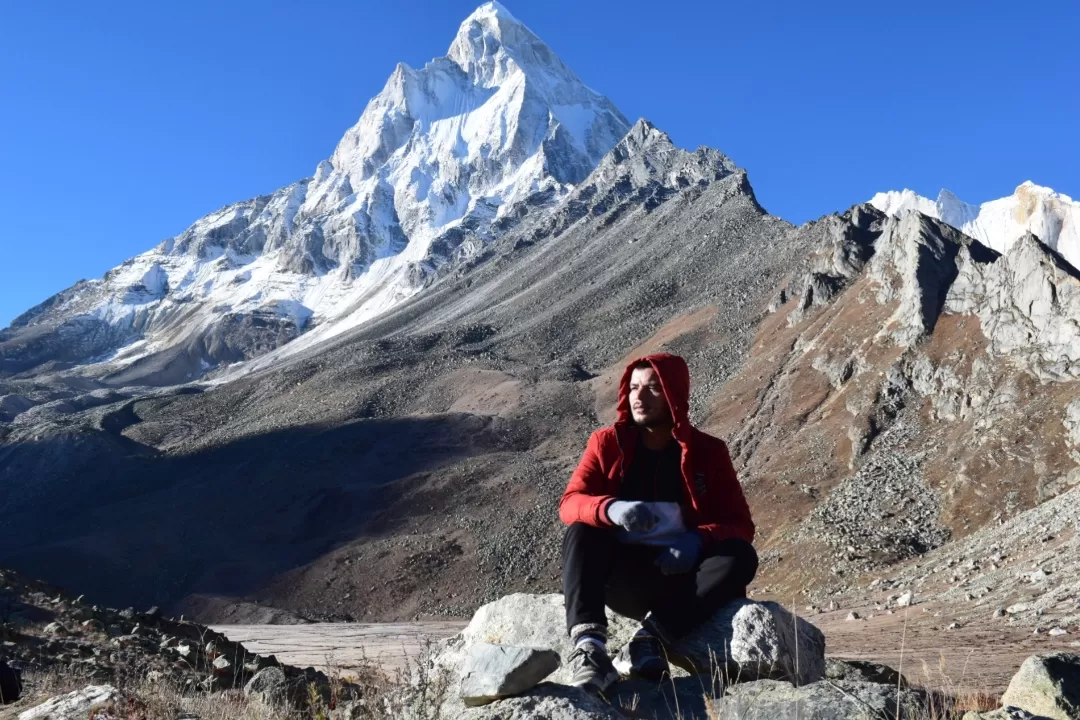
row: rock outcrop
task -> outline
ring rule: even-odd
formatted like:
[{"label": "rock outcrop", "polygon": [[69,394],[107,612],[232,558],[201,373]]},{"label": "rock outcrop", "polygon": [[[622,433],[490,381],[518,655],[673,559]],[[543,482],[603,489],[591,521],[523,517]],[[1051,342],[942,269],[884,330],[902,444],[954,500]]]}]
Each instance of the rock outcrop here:
[{"label": "rock outcrop", "polygon": [[[304,706],[311,691],[328,694],[329,678],[313,668],[301,669],[281,664],[272,656],[261,656],[205,626],[164,616],[157,607],[140,613],[131,608],[120,610],[91,605],[80,598],[72,598],[53,586],[24,578],[9,570],[0,570],[0,641],[8,664],[0,663],[0,684],[7,703],[12,669],[28,675],[88,678],[96,683],[84,692],[59,699],[28,717],[34,720],[65,716],[69,709],[85,718],[90,705],[104,703],[116,695],[111,688],[125,688],[151,680],[177,692],[208,694],[247,686],[248,695],[276,703],[285,697],[295,706]],[[29,683],[22,700],[32,696]],[[351,682],[342,687],[351,692]]]},{"label": "rock outcrop", "polygon": [[958,275],[950,290],[944,306],[947,311],[977,315],[990,344],[989,351],[1015,359],[1039,379],[1060,381],[1080,377],[1080,272],[1033,235],[1027,234],[1014,243],[1003,257],[987,262],[968,252],[960,254]]},{"label": "rock outcrop", "polygon": [[[479,644],[489,644],[536,648],[553,650],[563,661],[574,651],[565,626],[565,608],[562,594],[537,595],[518,593],[506,596],[480,607],[473,616],[468,626],[458,635],[445,642],[442,651],[436,658],[436,664],[458,673],[465,663],[471,648]],[[608,647],[612,655],[630,640],[640,626],[633,621],[610,613]],[[549,679],[555,683],[567,683],[572,673],[567,666],[563,664]]]},{"label": "rock outcrop", "polygon": [[[444,718],[535,717],[524,712],[551,712],[537,717],[593,718],[610,717],[610,707],[596,706],[594,700],[579,690],[565,686],[572,672],[566,665],[549,676],[546,671],[558,655],[566,659],[573,650],[566,633],[563,597],[558,594],[539,595],[514,594],[480,607],[463,633],[445,642],[433,661],[434,667],[450,677],[452,699],[443,704]],[[678,679],[663,689],[637,682],[619,683],[612,691],[612,697],[639,696],[638,702],[659,707],[673,699],[662,697],[663,692],[674,693],[685,706],[700,702],[702,691],[718,691],[726,683],[742,683],[765,677],[787,678],[801,685],[823,679],[825,672],[824,637],[818,629],[775,603],[759,603],[741,599],[723,607],[711,620],[670,651],[671,662],[702,676]],[[504,663],[489,663],[493,650],[514,660],[507,665],[523,666],[550,653],[532,676],[535,682],[546,676],[549,680],[533,687],[522,681],[512,683],[519,696],[495,701],[489,708],[466,708],[474,697],[489,701],[510,693],[490,690],[498,681],[483,682],[484,692],[472,688],[476,677],[489,674],[483,669]],[[609,613],[609,651],[613,656],[633,635],[639,626],[637,622]],[[495,650],[498,646],[517,646],[512,649]]]}]

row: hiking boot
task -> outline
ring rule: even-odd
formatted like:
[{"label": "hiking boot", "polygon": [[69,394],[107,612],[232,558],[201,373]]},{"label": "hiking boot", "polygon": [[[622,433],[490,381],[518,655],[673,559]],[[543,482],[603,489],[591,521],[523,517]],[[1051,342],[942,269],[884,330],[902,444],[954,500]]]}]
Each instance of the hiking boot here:
[{"label": "hiking boot", "polygon": [[592,642],[586,642],[572,652],[568,660],[568,665],[574,670],[569,685],[581,687],[587,691],[602,694],[606,692],[619,678],[619,674],[612,664],[605,651]]},{"label": "hiking boot", "polygon": [[636,635],[620,651],[614,664],[620,673],[629,677],[657,683],[671,672],[660,641],[656,637],[649,635]]}]

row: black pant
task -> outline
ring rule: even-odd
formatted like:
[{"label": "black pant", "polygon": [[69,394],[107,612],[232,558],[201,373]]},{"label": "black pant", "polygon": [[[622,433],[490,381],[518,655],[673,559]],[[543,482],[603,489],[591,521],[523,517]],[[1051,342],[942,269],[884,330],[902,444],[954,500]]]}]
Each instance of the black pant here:
[{"label": "black pant", "polygon": [[745,589],[756,573],[758,564],[756,552],[750,544],[740,539],[728,539],[711,545],[703,552],[694,571],[677,575],[663,575],[654,561],[663,548],[618,543],[614,529],[575,523],[566,530],[563,541],[563,585],[566,607],[568,631],[578,624],[607,624],[605,605],[620,615],[641,620],[649,611],[668,637],[680,638],[710,617],[722,605],[733,599],[745,597]]}]

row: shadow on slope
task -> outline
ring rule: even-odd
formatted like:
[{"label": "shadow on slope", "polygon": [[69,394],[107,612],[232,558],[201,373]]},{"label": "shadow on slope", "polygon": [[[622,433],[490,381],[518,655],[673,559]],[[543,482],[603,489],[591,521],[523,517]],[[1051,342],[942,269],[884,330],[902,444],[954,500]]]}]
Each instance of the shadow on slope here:
[{"label": "shadow on slope", "polygon": [[[360,420],[333,427],[305,426],[248,437],[208,450],[180,456],[133,454],[104,433],[54,438],[7,447],[0,479],[12,492],[0,508],[0,563],[86,594],[95,602],[125,606],[167,605],[190,593],[244,595],[273,575],[301,566],[337,545],[378,530],[371,524],[379,510],[428,474],[469,458],[526,449],[531,442],[527,432],[506,419],[466,414],[443,414],[385,419]],[[399,512],[394,520],[407,522],[412,509]],[[72,456],[76,445],[88,450]]]}]

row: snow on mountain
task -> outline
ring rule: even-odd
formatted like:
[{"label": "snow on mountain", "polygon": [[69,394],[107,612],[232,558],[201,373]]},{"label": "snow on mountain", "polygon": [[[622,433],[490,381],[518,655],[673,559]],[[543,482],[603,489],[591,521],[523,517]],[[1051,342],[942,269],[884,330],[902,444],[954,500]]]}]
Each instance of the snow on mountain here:
[{"label": "snow on mountain", "polygon": [[1080,268],[1080,203],[1067,196],[1028,181],[1017,187],[1013,195],[978,205],[967,204],[947,190],[942,190],[935,202],[910,190],[879,193],[869,201],[872,205],[889,215],[896,215],[905,210],[915,210],[943,221],[1003,254],[1018,240],[1029,232],[1060,254],[1073,266]]},{"label": "snow on mountain", "polygon": [[[46,326],[92,328],[98,341],[86,345],[88,352],[107,352],[110,367],[169,353],[155,361],[154,373],[167,364],[175,369],[155,381],[181,381],[200,369],[253,356],[309,330],[314,342],[369,320],[417,292],[443,264],[474,254],[491,236],[491,224],[529,197],[532,205],[554,204],[585,178],[629,128],[629,123],[608,99],[590,89],[532,32],[497,2],[488,2],[463,21],[447,53],[417,70],[400,63],[328,159],[319,163],[313,176],[265,196],[233,204],[198,220],[184,232],[107,273],[103,279],[78,284],[17,319],[11,328]],[[9,331],[0,338],[0,360],[26,350]],[[214,330],[224,323],[243,324],[247,334],[238,345]],[[7,369],[34,365],[24,354]]]}]

